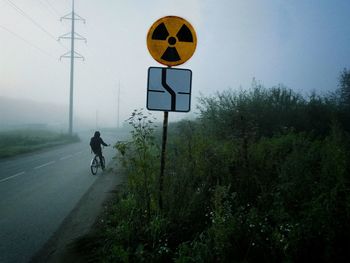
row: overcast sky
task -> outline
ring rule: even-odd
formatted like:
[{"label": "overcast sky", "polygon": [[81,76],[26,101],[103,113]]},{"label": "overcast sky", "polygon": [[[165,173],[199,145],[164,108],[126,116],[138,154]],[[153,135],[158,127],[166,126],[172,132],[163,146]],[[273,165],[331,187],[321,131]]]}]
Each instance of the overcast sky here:
[{"label": "overcast sky", "polygon": [[[183,17],[191,23],[197,32],[198,43],[194,57],[178,68],[188,68],[193,71],[192,96],[192,108],[195,113],[195,99],[200,93],[207,95],[227,89],[249,88],[253,77],[267,87],[281,83],[304,94],[314,91],[321,93],[334,90],[337,86],[339,72],[345,67],[350,68],[350,0],[152,0],[75,0],[77,13],[86,19],[86,24],[78,22],[75,31],[89,39],[86,45],[83,41],[76,42],[76,51],[85,57],[86,61],[76,61],[74,101],[75,114],[85,118],[90,117],[94,122],[97,109],[101,123],[112,127],[116,121],[118,84],[121,88],[121,119],[126,119],[133,109],[146,106],[147,70],[149,66],[161,66],[149,55],[146,44],[146,37],[149,27],[158,19],[167,15],[175,15]],[[68,105],[69,85],[69,60],[64,59],[60,62],[59,57],[69,50],[69,41],[56,42],[56,38],[70,31],[69,21],[60,22],[58,17],[69,13],[71,9],[71,0],[0,0],[0,96],[25,99],[62,105]],[[190,116],[185,114],[173,113],[172,119]]]}]

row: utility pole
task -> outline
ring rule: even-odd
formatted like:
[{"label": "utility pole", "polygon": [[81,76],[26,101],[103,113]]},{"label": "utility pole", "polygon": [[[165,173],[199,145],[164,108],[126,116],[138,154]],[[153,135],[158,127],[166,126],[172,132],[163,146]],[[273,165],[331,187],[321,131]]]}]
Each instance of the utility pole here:
[{"label": "utility pole", "polygon": [[84,19],[74,12],[74,0],[72,0],[72,12],[60,18],[62,19],[59,20],[71,20],[71,32],[63,35],[59,37],[59,40],[64,39],[70,39],[71,41],[71,50],[61,56],[60,59],[65,58],[70,58],[70,86],[69,109],[69,129],[68,131],[71,136],[73,132],[73,100],[74,80],[74,59],[76,58],[80,59],[85,60],[85,58],[74,50],[74,45],[75,40],[84,40],[86,44],[87,40],[84,37],[75,32],[75,21],[83,21],[85,25],[85,19]]},{"label": "utility pole", "polygon": [[121,127],[119,126],[120,120],[120,80],[119,82],[118,91],[118,95],[117,110],[117,128]]},{"label": "utility pole", "polygon": [[98,123],[98,110],[96,110],[96,122],[95,120],[96,126],[96,130],[98,130],[98,126],[99,128]]}]

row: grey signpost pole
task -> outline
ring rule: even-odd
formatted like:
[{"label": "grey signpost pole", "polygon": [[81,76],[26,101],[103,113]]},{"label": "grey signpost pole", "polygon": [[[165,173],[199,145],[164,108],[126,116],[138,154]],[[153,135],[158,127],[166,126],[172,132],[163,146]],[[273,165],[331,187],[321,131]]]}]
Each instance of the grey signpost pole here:
[{"label": "grey signpost pole", "polygon": [[167,138],[168,118],[168,111],[164,111],[163,129],[162,141],[161,160],[160,174],[159,181],[159,207],[161,211],[163,208],[163,203],[162,196],[163,188],[164,174],[165,166],[166,148]]},{"label": "grey signpost pole", "polygon": [[[162,142],[161,161],[160,173],[159,182],[159,207],[161,211],[163,208],[162,192],[163,192],[164,172],[165,168],[166,148],[167,139],[168,119],[169,112],[168,111],[164,111],[163,128]],[[167,74],[166,73],[165,69],[162,70],[163,74]],[[169,70],[171,67],[172,66],[168,66]],[[162,80],[164,79],[163,77]]]}]

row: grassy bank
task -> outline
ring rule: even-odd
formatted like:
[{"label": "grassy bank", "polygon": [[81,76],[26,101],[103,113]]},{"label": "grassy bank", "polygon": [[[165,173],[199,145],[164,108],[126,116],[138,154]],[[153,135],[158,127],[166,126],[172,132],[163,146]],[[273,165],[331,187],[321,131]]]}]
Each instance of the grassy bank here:
[{"label": "grassy bank", "polygon": [[306,98],[284,87],[265,88],[256,84],[248,91],[234,91],[230,90],[200,99],[200,117],[192,121],[183,121],[169,126],[169,137],[164,181],[160,190],[159,169],[160,137],[149,117],[141,112],[135,111],[129,120],[133,128],[131,141],[118,143],[116,147],[128,178],[127,183],[110,205],[104,218],[100,221],[98,232],[86,242],[85,256],[95,262],[267,262],[346,262],[350,256],[348,245],[350,238],[350,99],[349,92],[323,96],[312,95]]},{"label": "grassy bank", "polygon": [[13,156],[24,153],[32,152],[41,149],[63,144],[75,142],[79,141],[79,137],[76,135],[72,136],[47,130],[34,130],[29,129],[25,130],[18,130],[6,131],[0,132],[0,158],[4,158]]}]

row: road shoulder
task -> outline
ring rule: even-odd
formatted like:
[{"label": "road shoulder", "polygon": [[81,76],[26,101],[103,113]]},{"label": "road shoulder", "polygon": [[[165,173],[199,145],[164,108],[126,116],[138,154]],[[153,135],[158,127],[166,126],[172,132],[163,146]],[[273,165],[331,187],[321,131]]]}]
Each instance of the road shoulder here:
[{"label": "road shoulder", "polygon": [[103,211],[104,204],[112,197],[117,186],[123,182],[123,177],[120,171],[113,171],[107,168],[103,174],[98,174],[99,177],[93,185],[89,189],[80,200],[76,206],[49,240],[37,254],[29,261],[33,263],[50,262],[54,263],[57,262],[79,262],[79,258],[74,254],[74,250],[70,247],[77,239],[89,233],[98,217]]}]

